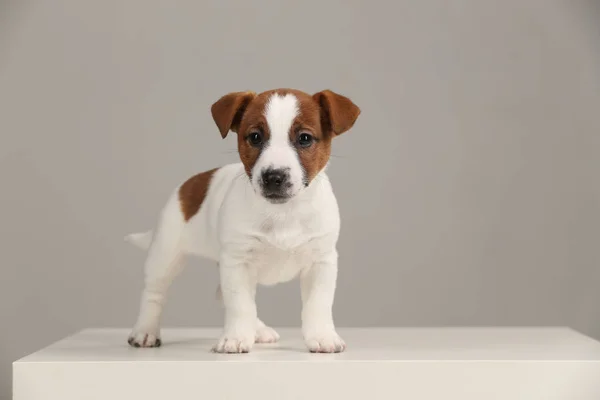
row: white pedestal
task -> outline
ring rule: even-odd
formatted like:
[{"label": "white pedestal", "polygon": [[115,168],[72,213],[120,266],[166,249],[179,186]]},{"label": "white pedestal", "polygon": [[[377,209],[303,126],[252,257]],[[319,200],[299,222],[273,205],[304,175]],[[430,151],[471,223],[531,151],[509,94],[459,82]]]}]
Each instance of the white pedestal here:
[{"label": "white pedestal", "polygon": [[273,345],[256,345],[250,354],[220,355],[209,351],[219,334],[220,329],[162,329],[163,347],[154,349],[131,349],[126,342],[128,329],[90,329],[78,333],[13,363],[14,400],[142,400],[257,399],[263,400],[302,399],[437,399],[482,400],[508,399],[545,400],[600,400],[600,343],[567,328],[422,328],[342,329],[338,330],[348,345],[347,352],[339,354],[310,354],[304,346],[298,329],[280,329],[281,342]]}]

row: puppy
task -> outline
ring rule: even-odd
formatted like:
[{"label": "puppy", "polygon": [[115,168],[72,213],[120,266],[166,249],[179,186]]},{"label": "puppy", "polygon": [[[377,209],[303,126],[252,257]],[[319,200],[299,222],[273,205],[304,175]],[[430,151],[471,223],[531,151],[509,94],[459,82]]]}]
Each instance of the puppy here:
[{"label": "puppy", "polygon": [[258,318],[255,297],[257,284],[270,285],[300,277],[302,304],[302,332],[306,345],[311,352],[341,352],[347,347],[335,330],[332,312],[338,267],[336,246],[340,227],[338,206],[325,170],[329,160],[332,139],[352,128],[361,110],[348,98],[328,90],[311,95],[293,89],[277,89],[257,94],[253,92],[236,92],[225,95],[211,106],[212,116],[223,138],[231,131],[237,133],[238,147],[241,162],[210,170],[191,177],[174,191],[161,213],[155,230],[128,235],[127,240],[148,250],[145,266],[145,282],[138,319],[127,341],[133,347],[156,347],[161,345],[159,321],[168,288],[182,267],[182,256],[195,255],[216,261],[220,272],[219,292],[225,308],[225,321],[223,333],[212,349],[219,353],[245,353],[250,351],[254,343],[275,342],[280,336]]}]

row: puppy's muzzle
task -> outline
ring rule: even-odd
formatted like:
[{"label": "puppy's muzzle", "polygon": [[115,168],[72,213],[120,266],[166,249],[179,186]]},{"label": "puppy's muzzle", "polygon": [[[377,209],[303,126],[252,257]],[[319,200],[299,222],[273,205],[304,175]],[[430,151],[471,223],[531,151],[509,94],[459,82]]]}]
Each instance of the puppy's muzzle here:
[{"label": "puppy's muzzle", "polygon": [[276,169],[270,168],[263,171],[261,175],[261,183],[263,195],[268,201],[275,203],[282,203],[286,201],[290,198],[290,190],[292,185],[290,181],[289,173],[288,169],[280,168]]}]

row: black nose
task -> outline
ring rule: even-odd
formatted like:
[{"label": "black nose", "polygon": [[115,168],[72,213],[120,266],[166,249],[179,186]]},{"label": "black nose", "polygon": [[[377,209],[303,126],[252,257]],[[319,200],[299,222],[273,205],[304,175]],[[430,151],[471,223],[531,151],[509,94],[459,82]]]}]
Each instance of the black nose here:
[{"label": "black nose", "polygon": [[262,173],[262,178],[263,186],[267,191],[276,192],[281,190],[285,188],[287,183],[288,175],[286,171],[281,169],[268,169]]}]

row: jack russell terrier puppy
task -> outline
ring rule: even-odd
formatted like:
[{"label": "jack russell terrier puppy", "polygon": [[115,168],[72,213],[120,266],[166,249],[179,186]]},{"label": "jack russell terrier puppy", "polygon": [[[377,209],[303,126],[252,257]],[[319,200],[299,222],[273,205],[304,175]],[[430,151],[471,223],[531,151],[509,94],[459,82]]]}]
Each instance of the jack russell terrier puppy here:
[{"label": "jack russell terrier puppy", "polygon": [[254,343],[276,342],[280,336],[258,318],[255,297],[257,284],[270,285],[300,277],[302,304],[302,332],[306,345],[311,352],[341,352],[347,347],[335,330],[332,313],[338,266],[336,248],[340,227],[338,206],[325,170],[330,155],[332,138],[350,130],[361,111],[349,98],[328,90],[311,95],[297,90],[279,89],[257,94],[253,92],[236,92],[225,95],[211,106],[212,116],[223,138],[231,131],[237,133],[238,147],[241,162],[210,170],[191,177],[174,191],[161,213],[155,230],[126,236],[128,241],[148,250],[145,266],[145,282],[138,319],[127,342],[134,347],[157,347],[161,345],[159,321],[168,288],[182,267],[182,257],[187,254],[200,256],[217,262],[220,274],[219,295],[222,299],[225,311],[224,331],[212,350],[219,353],[245,353],[250,351]]}]

